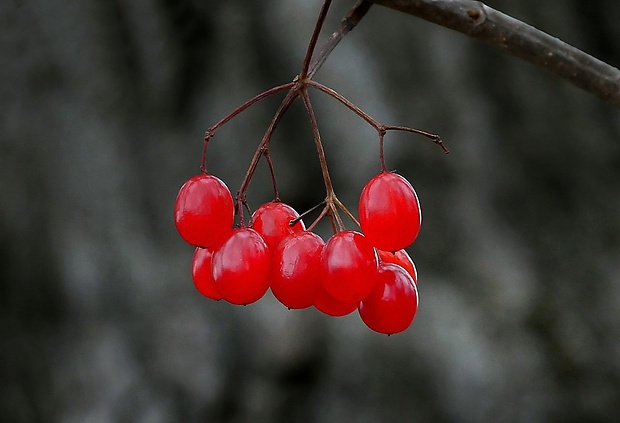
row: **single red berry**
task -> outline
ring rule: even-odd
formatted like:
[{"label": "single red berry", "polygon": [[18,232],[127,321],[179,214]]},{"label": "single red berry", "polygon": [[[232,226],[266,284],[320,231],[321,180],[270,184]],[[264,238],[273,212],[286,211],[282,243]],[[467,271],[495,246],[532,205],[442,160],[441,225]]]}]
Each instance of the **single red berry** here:
[{"label": "single red berry", "polygon": [[380,262],[387,263],[391,263],[399,265],[405,269],[411,276],[417,285],[417,270],[412,260],[406,250],[402,249],[395,252],[394,253],[381,250],[378,251]]},{"label": "single red berry", "polygon": [[325,243],[320,236],[312,232],[303,231],[291,234],[282,240],[272,254],[271,290],[276,298],[285,306],[291,309],[300,309],[312,306],[321,286],[320,277],[320,259],[322,249]]},{"label": "single red berry", "polygon": [[204,296],[216,300],[220,300],[223,298],[216,287],[213,279],[211,265],[213,252],[208,249],[198,247],[195,251],[192,262],[192,279],[197,290]]},{"label": "single red berry", "polygon": [[367,183],[362,191],[359,202],[359,216],[361,230],[376,249],[393,252],[402,249],[410,245],[417,238],[421,224],[421,212],[417,194],[409,182],[403,176],[390,172],[382,172]]},{"label": "single red berry", "polygon": [[418,294],[416,285],[409,273],[400,266],[390,263],[381,263],[379,268],[376,286],[370,294],[360,302],[358,310],[362,320],[372,330],[389,335],[404,331],[410,326],[417,312],[418,306]]},{"label": "single red berry", "polygon": [[183,239],[190,244],[198,247],[213,248],[219,245],[231,235],[234,218],[234,212],[232,196],[228,188],[221,180],[214,176],[205,174],[201,174],[190,178],[181,188],[176,199],[174,213],[176,228]]},{"label": "single red berry", "polygon": [[321,312],[330,316],[339,317],[347,315],[354,311],[358,306],[359,302],[343,302],[338,300],[333,297],[322,287],[321,287],[314,301],[314,307]]},{"label": "single red berry", "polygon": [[219,248],[214,251],[212,259],[212,272],[215,285],[222,298],[231,303],[241,305],[247,305],[260,299],[268,289],[271,263],[271,256],[268,246],[259,234],[251,228],[236,228],[232,234]]},{"label": "single red berry", "polygon": [[333,235],[328,241],[322,251],[321,258],[321,276],[324,287],[329,294],[338,300],[347,303],[356,303],[366,297],[374,287],[378,265],[378,257],[376,251],[363,234],[355,231],[345,230]]},{"label": "single red berry", "polygon": [[304,224],[302,220],[297,221],[294,225],[290,225],[291,221],[299,217],[299,214],[290,206],[284,203],[278,201],[274,201],[263,204],[256,209],[252,216],[252,226],[263,238],[267,244],[272,250],[276,248],[282,239],[284,239],[287,235],[305,230]]}]

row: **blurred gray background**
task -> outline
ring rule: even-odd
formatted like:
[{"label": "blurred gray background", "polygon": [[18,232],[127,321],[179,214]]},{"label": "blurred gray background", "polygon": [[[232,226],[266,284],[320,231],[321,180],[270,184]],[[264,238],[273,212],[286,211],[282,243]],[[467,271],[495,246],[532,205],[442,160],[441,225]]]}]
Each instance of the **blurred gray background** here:
[{"label": "blurred gray background", "polygon": [[[0,417],[1,422],[461,422],[612,422],[620,412],[620,111],[544,72],[463,35],[378,6],[344,39],[316,76],[384,123],[414,126],[441,135],[452,152],[447,156],[427,139],[393,132],[386,137],[387,164],[413,182],[423,207],[423,231],[409,251],[419,270],[420,311],[410,329],[391,338],[369,331],[356,314],[334,319],[312,310],[288,311],[269,295],[247,308],[208,300],[196,293],[190,277],[191,247],[183,243],[172,224],[173,203],[181,183],[199,171],[203,132],[237,105],[269,87],[290,81],[299,70],[320,0],[219,1],[177,0],[7,0],[0,2]],[[614,0],[592,2],[512,0],[488,4],[546,31],[616,66],[620,63],[620,3]],[[379,171],[376,132],[346,109],[320,92],[311,92],[338,197],[354,211],[364,182]],[[271,148],[283,200],[302,212],[325,197],[309,126],[300,103],[294,104],[275,134]],[[277,95],[244,113],[221,130],[210,145],[209,168],[236,192],[254,151],[282,95]],[[247,197],[253,209],[272,196],[263,161]],[[354,1],[336,0],[321,39],[331,32]]]}]

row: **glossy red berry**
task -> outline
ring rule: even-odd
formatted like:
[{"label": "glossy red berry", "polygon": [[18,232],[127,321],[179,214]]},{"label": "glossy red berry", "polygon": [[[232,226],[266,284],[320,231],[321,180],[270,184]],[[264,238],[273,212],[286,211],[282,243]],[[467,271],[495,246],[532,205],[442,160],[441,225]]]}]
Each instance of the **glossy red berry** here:
[{"label": "glossy red berry", "polygon": [[376,251],[363,234],[355,231],[347,230],[336,233],[330,238],[323,249],[321,256],[321,275],[324,288],[334,298],[345,303],[356,303],[366,297],[374,287],[378,265],[378,259]]},{"label": "glossy red berry", "polygon": [[271,261],[270,251],[266,243],[256,231],[250,228],[239,228],[234,230],[231,236],[213,253],[212,262],[212,270],[214,282],[218,291],[226,301],[234,304],[245,305],[252,303],[260,299],[268,289]]},{"label": "glossy red berry", "polygon": [[299,214],[290,206],[284,203],[278,201],[274,201],[263,204],[256,209],[252,216],[252,227],[260,234],[271,249],[275,249],[278,245],[287,235],[305,230],[304,222],[300,220],[293,225],[289,225],[291,221],[299,217]]},{"label": "glossy red berry", "polygon": [[382,172],[367,183],[361,194],[359,202],[359,218],[362,231],[367,237],[371,244],[378,249],[386,251],[397,251],[410,245],[417,238],[421,224],[421,212],[417,194],[409,182],[403,176],[390,172]]},{"label": "glossy red berry", "polygon": [[362,320],[369,328],[377,332],[389,335],[404,331],[412,322],[417,312],[418,306],[418,294],[416,285],[409,273],[400,266],[390,263],[381,263],[379,268],[376,286],[370,294],[360,302],[358,310]]},{"label": "glossy red berry", "polygon": [[273,294],[284,306],[293,309],[305,308],[313,305],[318,292],[322,288],[320,280],[320,259],[322,249],[325,243],[320,236],[312,232],[303,231],[291,234],[282,240],[272,254],[272,273],[270,286]]},{"label": "glossy red berry", "polygon": [[417,270],[412,260],[407,252],[403,249],[404,250],[399,250],[393,253],[391,252],[387,252],[382,250],[378,250],[380,262],[387,263],[391,263],[399,265],[405,269],[411,276],[417,285]]},{"label": "glossy red berry", "polygon": [[333,297],[322,287],[321,287],[314,301],[314,307],[321,312],[330,316],[339,317],[347,315],[354,311],[358,306],[359,302],[343,302],[338,300]]},{"label": "glossy red berry", "polygon": [[232,196],[228,188],[221,180],[214,176],[205,174],[192,177],[181,188],[176,199],[174,213],[176,228],[183,239],[193,246],[213,248],[219,245],[231,235],[234,218],[234,212]]},{"label": "glossy red berry", "polygon": [[216,287],[213,279],[211,266],[212,260],[212,251],[204,248],[196,248],[192,262],[192,279],[197,290],[204,296],[216,300],[220,300],[223,298]]}]

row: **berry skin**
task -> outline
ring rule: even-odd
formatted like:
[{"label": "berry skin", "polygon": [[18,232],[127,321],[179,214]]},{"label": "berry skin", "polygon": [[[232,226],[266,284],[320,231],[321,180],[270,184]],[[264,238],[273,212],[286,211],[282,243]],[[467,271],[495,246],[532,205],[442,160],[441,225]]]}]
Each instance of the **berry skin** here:
[{"label": "berry skin", "polygon": [[369,181],[365,186],[361,194],[359,202],[359,217],[361,230],[376,249],[394,252],[409,246],[416,238],[420,230],[421,222],[421,212],[417,194],[409,182],[403,176],[390,172],[382,172]]},{"label": "berry skin", "polygon": [[378,257],[376,251],[363,234],[349,230],[344,230],[332,236],[328,241],[322,251],[321,258],[321,275],[324,289],[335,299],[345,303],[357,303],[368,295],[374,287],[378,265]]},{"label": "berry skin", "polygon": [[418,306],[418,294],[416,285],[409,273],[400,266],[390,263],[381,263],[379,268],[376,286],[370,294],[360,302],[358,309],[360,317],[369,328],[377,332],[389,335],[404,331],[412,322],[417,312]]},{"label": "berry skin", "polygon": [[272,253],[272,263],[271,290],[275,297],[285,306],[291,309],[300,309],[312,306],[321,287],[320,276],[320,259],[322,249],[325,243],[320,236],[312,232],[303,231],[290,234],[280,242],[278,246]]},{"label": "berry skin", "polygon": [[417,270],[412,260],[407,252],[403,249],[404,250],[399,250],[393,253],[391,252],[387,252],[382,250],[378,250],[380,262],[387,263],[391,263],[399,265],[405,269],[411,276],[417,285]]},{"label": "berry skin", "polygon": [[192,279],[197,290],[205,297],[218,301],[223,298],[217,289],[213,279],[211,266],[213,253],[211,250],[203,248],[196,248],[192,262]]},{"label": "berry skin", "polygon": [[358,306],[359,302],[351,302],[349,303],[340,301],[332,297],[322,286],[314,302],[314,307],[321,312],[332,317],[339,317],[347,315],[354,311]]},{"label": "berry skin", "polygon": [[291,227],[290,221],[299,217],[299,215],[293,208],[286,204],[278,201],[272,201],[262,205],[252,214],[252,226],[263,238],[271,250],[274,250],[278,245],[287,235],[305,230],[304,222],[300,220]]},{"label": "berry skin", "polygon": [[221,180],[214,176],[205,174],[201,174],[190,178],[181,188],[176,199],[174,213],[176,228],[183,239],[188,243],[197,247],[212,248],[216,247],[231,235],[234,218],[234,210],[232,197],[228,188]]},{"label": "berry skin", "polygon": [[239,305],[247,305],[260,299],[268,289],[271,263],[271,256],[268,246],[259,234],[251,228],[237,228],[227,240],[213,253],[212,262],[212,271],[214,282],[223,299],[231,303]]}]

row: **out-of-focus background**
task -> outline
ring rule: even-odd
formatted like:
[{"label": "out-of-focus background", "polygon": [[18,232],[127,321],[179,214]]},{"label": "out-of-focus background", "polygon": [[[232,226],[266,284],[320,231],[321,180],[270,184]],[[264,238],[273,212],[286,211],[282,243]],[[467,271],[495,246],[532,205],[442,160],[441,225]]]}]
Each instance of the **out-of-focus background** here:
[{"label": "out-of-focus background", "polygon": [[[390,338],[367,329],[356,314],[334,319],[312,310],[288,311],[270,295],[245,308],[208,300],[196,293],[189,274],[193,249],[182,242],[173,225],[172,208],[180,185],[199,170],[203,131],[239,104],[271,86],[291,81],[298,70],[321,3],[317,0],[223,1],[6,0],[0,3],[0,421],[10,422],[456,422],[612,422],[620,413],[620,111],[544,72],[465,36],[376,5],[337,48],[316,76],[384,123],[413,126],[442,135],[452,153],[446,155],[428,140],[408,134],[390,133],[386,138],[387,165],[411,180],[423,207],[423,229],[410,251],[419,271],[420,310],[411,328]],[[620,64],[620,3],[614,0],[596,2],[515,0],[489,3],[614,65]],[[354,211],[363,184],[379,171],[376,133],[344,107],[319,92],[311,92],[338,197]],[[298,102],[277,128],[271,148],[283,200],[302,212],[323,199],[324,192],[309,125]],[[277,95],[239,116],[218,133],[209,149],[209,168],[235,191],[281,97]],[[272,199],[266,167],[262,161],[248,198],[252,208]],[[335,0],[321,40],[333,30],[354,1]]]}]

